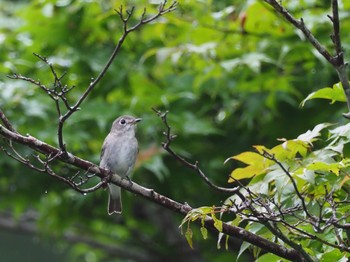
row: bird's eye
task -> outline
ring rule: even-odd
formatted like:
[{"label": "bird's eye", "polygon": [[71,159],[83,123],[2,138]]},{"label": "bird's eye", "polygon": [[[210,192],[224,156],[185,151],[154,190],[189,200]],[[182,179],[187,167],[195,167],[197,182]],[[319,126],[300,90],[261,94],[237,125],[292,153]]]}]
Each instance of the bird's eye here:
[{"label": "bird's eye", "polygon": [[122,125],[125,125],[126,124],[126,120],[125,119],[121,119],[119,123]]}]

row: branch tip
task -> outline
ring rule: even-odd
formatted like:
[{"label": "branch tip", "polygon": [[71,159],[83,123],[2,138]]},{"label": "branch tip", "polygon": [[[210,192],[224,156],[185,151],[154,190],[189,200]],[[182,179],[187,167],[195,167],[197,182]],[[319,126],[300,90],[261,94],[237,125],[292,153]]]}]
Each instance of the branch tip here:
[{"label": "branch tip", "polygon": [[334,20],[332,16],[327,14],[327,16],[333,24]]}]

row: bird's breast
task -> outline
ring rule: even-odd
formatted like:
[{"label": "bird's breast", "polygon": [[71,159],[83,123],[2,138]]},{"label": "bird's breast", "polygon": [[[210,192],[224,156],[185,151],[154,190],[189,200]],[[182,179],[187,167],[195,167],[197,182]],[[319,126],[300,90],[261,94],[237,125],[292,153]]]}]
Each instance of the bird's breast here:
[{"label": "bird's breast", "polygon": [[114,142],[109,144],[108,148],[104,149],[107,151],[104,155],[106,159],[105,163],[107,168],[111,170],[114,173],[116,173],[121,176],[127,176],[130,172],[134,165],[137,157],[138,147],[136,138],[123,140],[119,137],[118,139],[114,139],[113,138]]}]

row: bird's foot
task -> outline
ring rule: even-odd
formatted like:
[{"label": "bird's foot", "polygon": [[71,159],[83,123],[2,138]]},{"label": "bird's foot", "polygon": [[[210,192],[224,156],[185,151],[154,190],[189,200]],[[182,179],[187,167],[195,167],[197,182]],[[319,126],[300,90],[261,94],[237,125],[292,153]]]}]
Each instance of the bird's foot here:
[{"label": "bird's foot", "polygon": [[130,183],[129,187],[131,187],[133,183],[130,178],[129,176],[125,176],[125,179],[128,180],[129,184]]}]

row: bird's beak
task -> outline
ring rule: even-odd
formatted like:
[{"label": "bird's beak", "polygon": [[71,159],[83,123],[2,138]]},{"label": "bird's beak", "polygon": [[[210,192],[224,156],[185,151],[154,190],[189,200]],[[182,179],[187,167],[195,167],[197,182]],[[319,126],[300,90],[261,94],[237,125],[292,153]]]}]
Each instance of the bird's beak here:
[{"label": "bird's beak", "polygon": [[142,120],[142,118],[136,118],[135,120],[134,118],[133,124],[136,124]]}]

